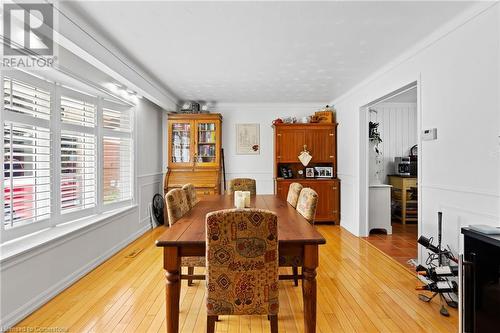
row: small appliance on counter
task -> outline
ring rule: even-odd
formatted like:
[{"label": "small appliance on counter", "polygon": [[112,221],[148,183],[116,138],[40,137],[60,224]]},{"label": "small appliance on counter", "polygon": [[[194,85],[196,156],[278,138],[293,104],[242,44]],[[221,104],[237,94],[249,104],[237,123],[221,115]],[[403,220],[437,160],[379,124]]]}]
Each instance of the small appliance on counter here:
[{"label": "small appliance on counter", "polygon": [[417,160],[411,157],[395,157],[395,174],[402,176],[417,176]]}]

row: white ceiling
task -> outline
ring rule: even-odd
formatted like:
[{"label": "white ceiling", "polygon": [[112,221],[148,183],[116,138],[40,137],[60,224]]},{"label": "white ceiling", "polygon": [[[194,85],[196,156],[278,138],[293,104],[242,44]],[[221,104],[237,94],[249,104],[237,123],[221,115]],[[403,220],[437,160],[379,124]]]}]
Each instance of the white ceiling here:
[{"label": "white ceiling", "polygon": [[342,94],[468,7],[472,2],[306,2],[198,2],[93,1],[89,2],[74,2],[70,6],[106,37],[110,39],[139,66],[169,88],[181,99],[210,100],[221,102],[328,102]]}]

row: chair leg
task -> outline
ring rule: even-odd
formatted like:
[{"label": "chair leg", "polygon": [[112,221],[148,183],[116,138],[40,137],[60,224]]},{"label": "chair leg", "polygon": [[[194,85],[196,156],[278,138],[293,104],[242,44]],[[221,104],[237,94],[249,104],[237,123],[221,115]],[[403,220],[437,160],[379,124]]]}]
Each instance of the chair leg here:
[{"label": "chair leg", "polygon": [[294,285],[297,286],[298,286],[298,268],[297,266],[293,266],[292,268],[294,281]]},{"label": "chair leg", "polygon": [[217,319],[217,316],[215,316],[207,315],[207,333],[214,333],[215,327],[215,323]]},{"label": "chair leg", "polygon": [[278,316],[276,315],[269,315],[270,319],[271,333],[278,333]]},{"label": "chair leg", "polygon": [[[188,267],[188,275],[194,275],[194,267]],[[192,286],[193,285],[193,281],[192,279],[188,279],[188,283],[187,284],[188,286]]]}]

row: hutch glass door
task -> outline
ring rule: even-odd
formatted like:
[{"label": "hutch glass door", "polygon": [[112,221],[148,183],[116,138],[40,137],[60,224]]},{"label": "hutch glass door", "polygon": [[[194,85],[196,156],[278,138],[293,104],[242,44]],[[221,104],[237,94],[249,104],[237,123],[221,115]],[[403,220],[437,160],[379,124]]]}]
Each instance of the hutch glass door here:
[{"label": "hutch glass door", "polygon": [[218,130],[216,122],[206,121],[196,121],[196,129],[197,135],[196,146],[195,161],[197,165],[202,166],[213,166],[218,162],[218,158],[219,142],[217,142],[217,132]]},{"label": "hutch glass door", "polygon": [[187,165],[192,164],[192,156],[191,149],[192,145],[191,124],[190,122],[172,122],[170,126],[171,134],[171,163],[179,165]]}]

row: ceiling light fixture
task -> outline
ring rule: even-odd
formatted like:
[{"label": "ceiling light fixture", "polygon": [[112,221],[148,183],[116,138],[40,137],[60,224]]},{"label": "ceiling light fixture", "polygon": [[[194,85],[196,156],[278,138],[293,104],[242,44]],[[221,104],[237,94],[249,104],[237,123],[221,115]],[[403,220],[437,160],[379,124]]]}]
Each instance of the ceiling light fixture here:
[{"label": "ceiling light fixture", "polygon": [[121,98],[131,102],[136,103],[139,101],[137,100],[143,98],[134,91],[128,88],[127,87],[115,82],[110,82],[112,83],[105,83],[104,86],[111,92],[116,95],[120,96]]}]

